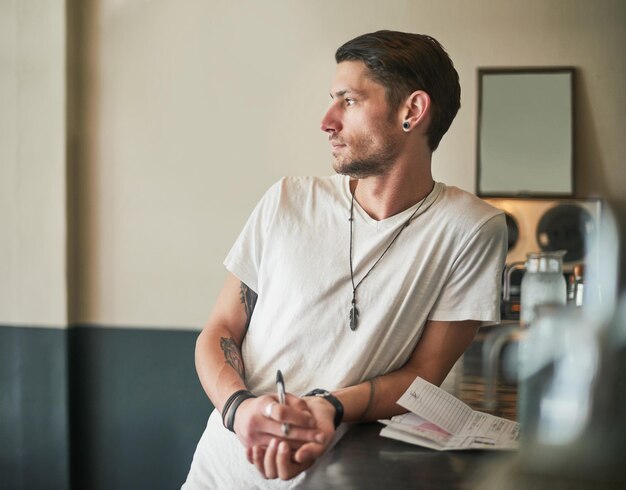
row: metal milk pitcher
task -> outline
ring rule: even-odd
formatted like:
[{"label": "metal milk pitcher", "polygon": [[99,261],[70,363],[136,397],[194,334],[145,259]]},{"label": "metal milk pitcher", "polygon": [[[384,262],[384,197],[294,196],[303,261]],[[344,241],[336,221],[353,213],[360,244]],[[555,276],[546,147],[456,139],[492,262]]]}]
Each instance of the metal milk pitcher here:
[{"label": "metal milk pitcher", "polygon": [[563,250],[548,252],[536,252],[528,253],[525,265],[525,272],[521,282],[521,303],[520,326],[523,328],[533,323],[535,315],[535,308],[540,305],[550,304],[565,305],[567,298],[566,280],[563,274],[563,258],[567,251]]}]

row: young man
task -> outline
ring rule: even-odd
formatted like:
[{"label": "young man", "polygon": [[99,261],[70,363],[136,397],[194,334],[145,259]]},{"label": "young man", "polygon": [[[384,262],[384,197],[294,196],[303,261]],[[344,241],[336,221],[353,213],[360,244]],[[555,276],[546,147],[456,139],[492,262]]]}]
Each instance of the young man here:
[{"label": "young man", "polygon": [[[197,343],[196,365],[203,387],[216,408],[199,443],[185,488],[289,488],[301,483],[308,469],[335,440],[337,423],[377,420],[405,412],[395,402],[417,376],[439,385],[472,340],[481,322],[498,320],[500,275],[506,251],[506,229],[503,214],[463,190],[432,181],[430,158],[460,107],[460,89],[454,65],[438,42],[429,36],[382,31],[360,36],[340,47],[336,54],[337,72],[331,87],[331,103],[320,126],[329,136],[336,176],[325,178],[285,178],[273,186],[260,201],[224,263],[231,274]],[[274,381],[277,368],[284,372],[288,392],[285,405],[279,405]],[[298,396],[316,389],[310,396]]]}]

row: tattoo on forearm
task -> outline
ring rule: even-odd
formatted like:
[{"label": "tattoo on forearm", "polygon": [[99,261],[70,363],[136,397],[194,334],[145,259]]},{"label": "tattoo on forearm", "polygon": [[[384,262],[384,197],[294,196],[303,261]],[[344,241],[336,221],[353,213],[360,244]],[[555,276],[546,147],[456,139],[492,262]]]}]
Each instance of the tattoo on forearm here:
[{"label": "tattoo on forearm", "polygon": [[240,351],[237,345],[232,337],[228,338],[222,337],[220,339],[220,346],[224,354],[225,362],[229,365],[238,373],[242,380],[245,380],[245,373],[244,366]]},{"label": "tattoo on forearm", "polygon": [[240,294],[240,298],[241,302],[244,306],[246,317],[245,331],[247,331],[250,324],[251,319],[253,311],[255,307],[258,295],[245,284],[241,281]]},{"label": "tattoo on forearm", "polygon": [[369,415],[371,410],[373,409],[376,392],[376,385],[377,377],[372,379],[368,380],[370,391],[368,403],[363,414],[359,420],[365,420]]}]

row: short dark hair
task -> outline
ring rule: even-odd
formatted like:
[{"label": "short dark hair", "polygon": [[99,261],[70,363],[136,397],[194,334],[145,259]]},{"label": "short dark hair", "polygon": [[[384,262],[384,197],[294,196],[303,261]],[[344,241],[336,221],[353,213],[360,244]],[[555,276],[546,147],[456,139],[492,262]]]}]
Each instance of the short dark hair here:
[{"label": "short dark hair", "polygon": [[435,151],[441,139],[449,128],[460,107],[460,88],[458,74],[449,56],[438,41],[427,35],[383,30],[359,36],[342,45],[335,53],[336,62],[351,61],[362,61],[369,70],[371,79],[385,87],[387,100],[392,109],[396,109],[412,93],[417,90],[424,90],[431,98],[431,121],[427,132],[430,151]]}]

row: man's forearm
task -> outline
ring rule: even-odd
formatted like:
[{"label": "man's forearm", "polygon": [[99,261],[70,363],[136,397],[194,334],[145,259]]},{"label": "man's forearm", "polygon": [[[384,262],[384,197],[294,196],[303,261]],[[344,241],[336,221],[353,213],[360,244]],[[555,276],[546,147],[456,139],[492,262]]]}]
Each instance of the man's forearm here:
[{"label": "man's forearm", "polygon": [[237,391],[245,388],[245,368],[241,352],[241,346],[250,323],[257,297],[256,293],[233,275],[229,275],[219,296],[206,326],[200,334],[196,342],[195,357],[196,369],[201,383],[207,395],[218,410],[222,410],[223,405],[230,395]]},{"label": "man's forearm", "polygon": [[198,338],[196,345],[195,357],[196,369],[201,383],[207,395],[215,407],[221,411],[223,404],[230,395],[238,390],[245,389],[245,369],[239,345],[236,340],[227,329],[218,327],[211,329],[205,329]]},{"label": "man's forearm", "polygon": [[419,376],[436,385],[441,384],[458,359],[471,343],[480,323],[470,320],[455,322],[442,322],[430,321],[425,325],[423,333],[411,357],[403,367],[397,370],[353,386],[334,391],[333,394],[344,404],[344,418],[345,422],[370,421],[388,418],[407,411],[396,403],[415,378]]},{"label": "man's forearm", "polygon": [[400,370],[389,374],[373,378],[357,385],[333,391],[334,395],[341,401],[344,407],[344,422],[363,422],[389,418],[408,411],[395,402],[397,401],[417,375],[406,371]]}]

